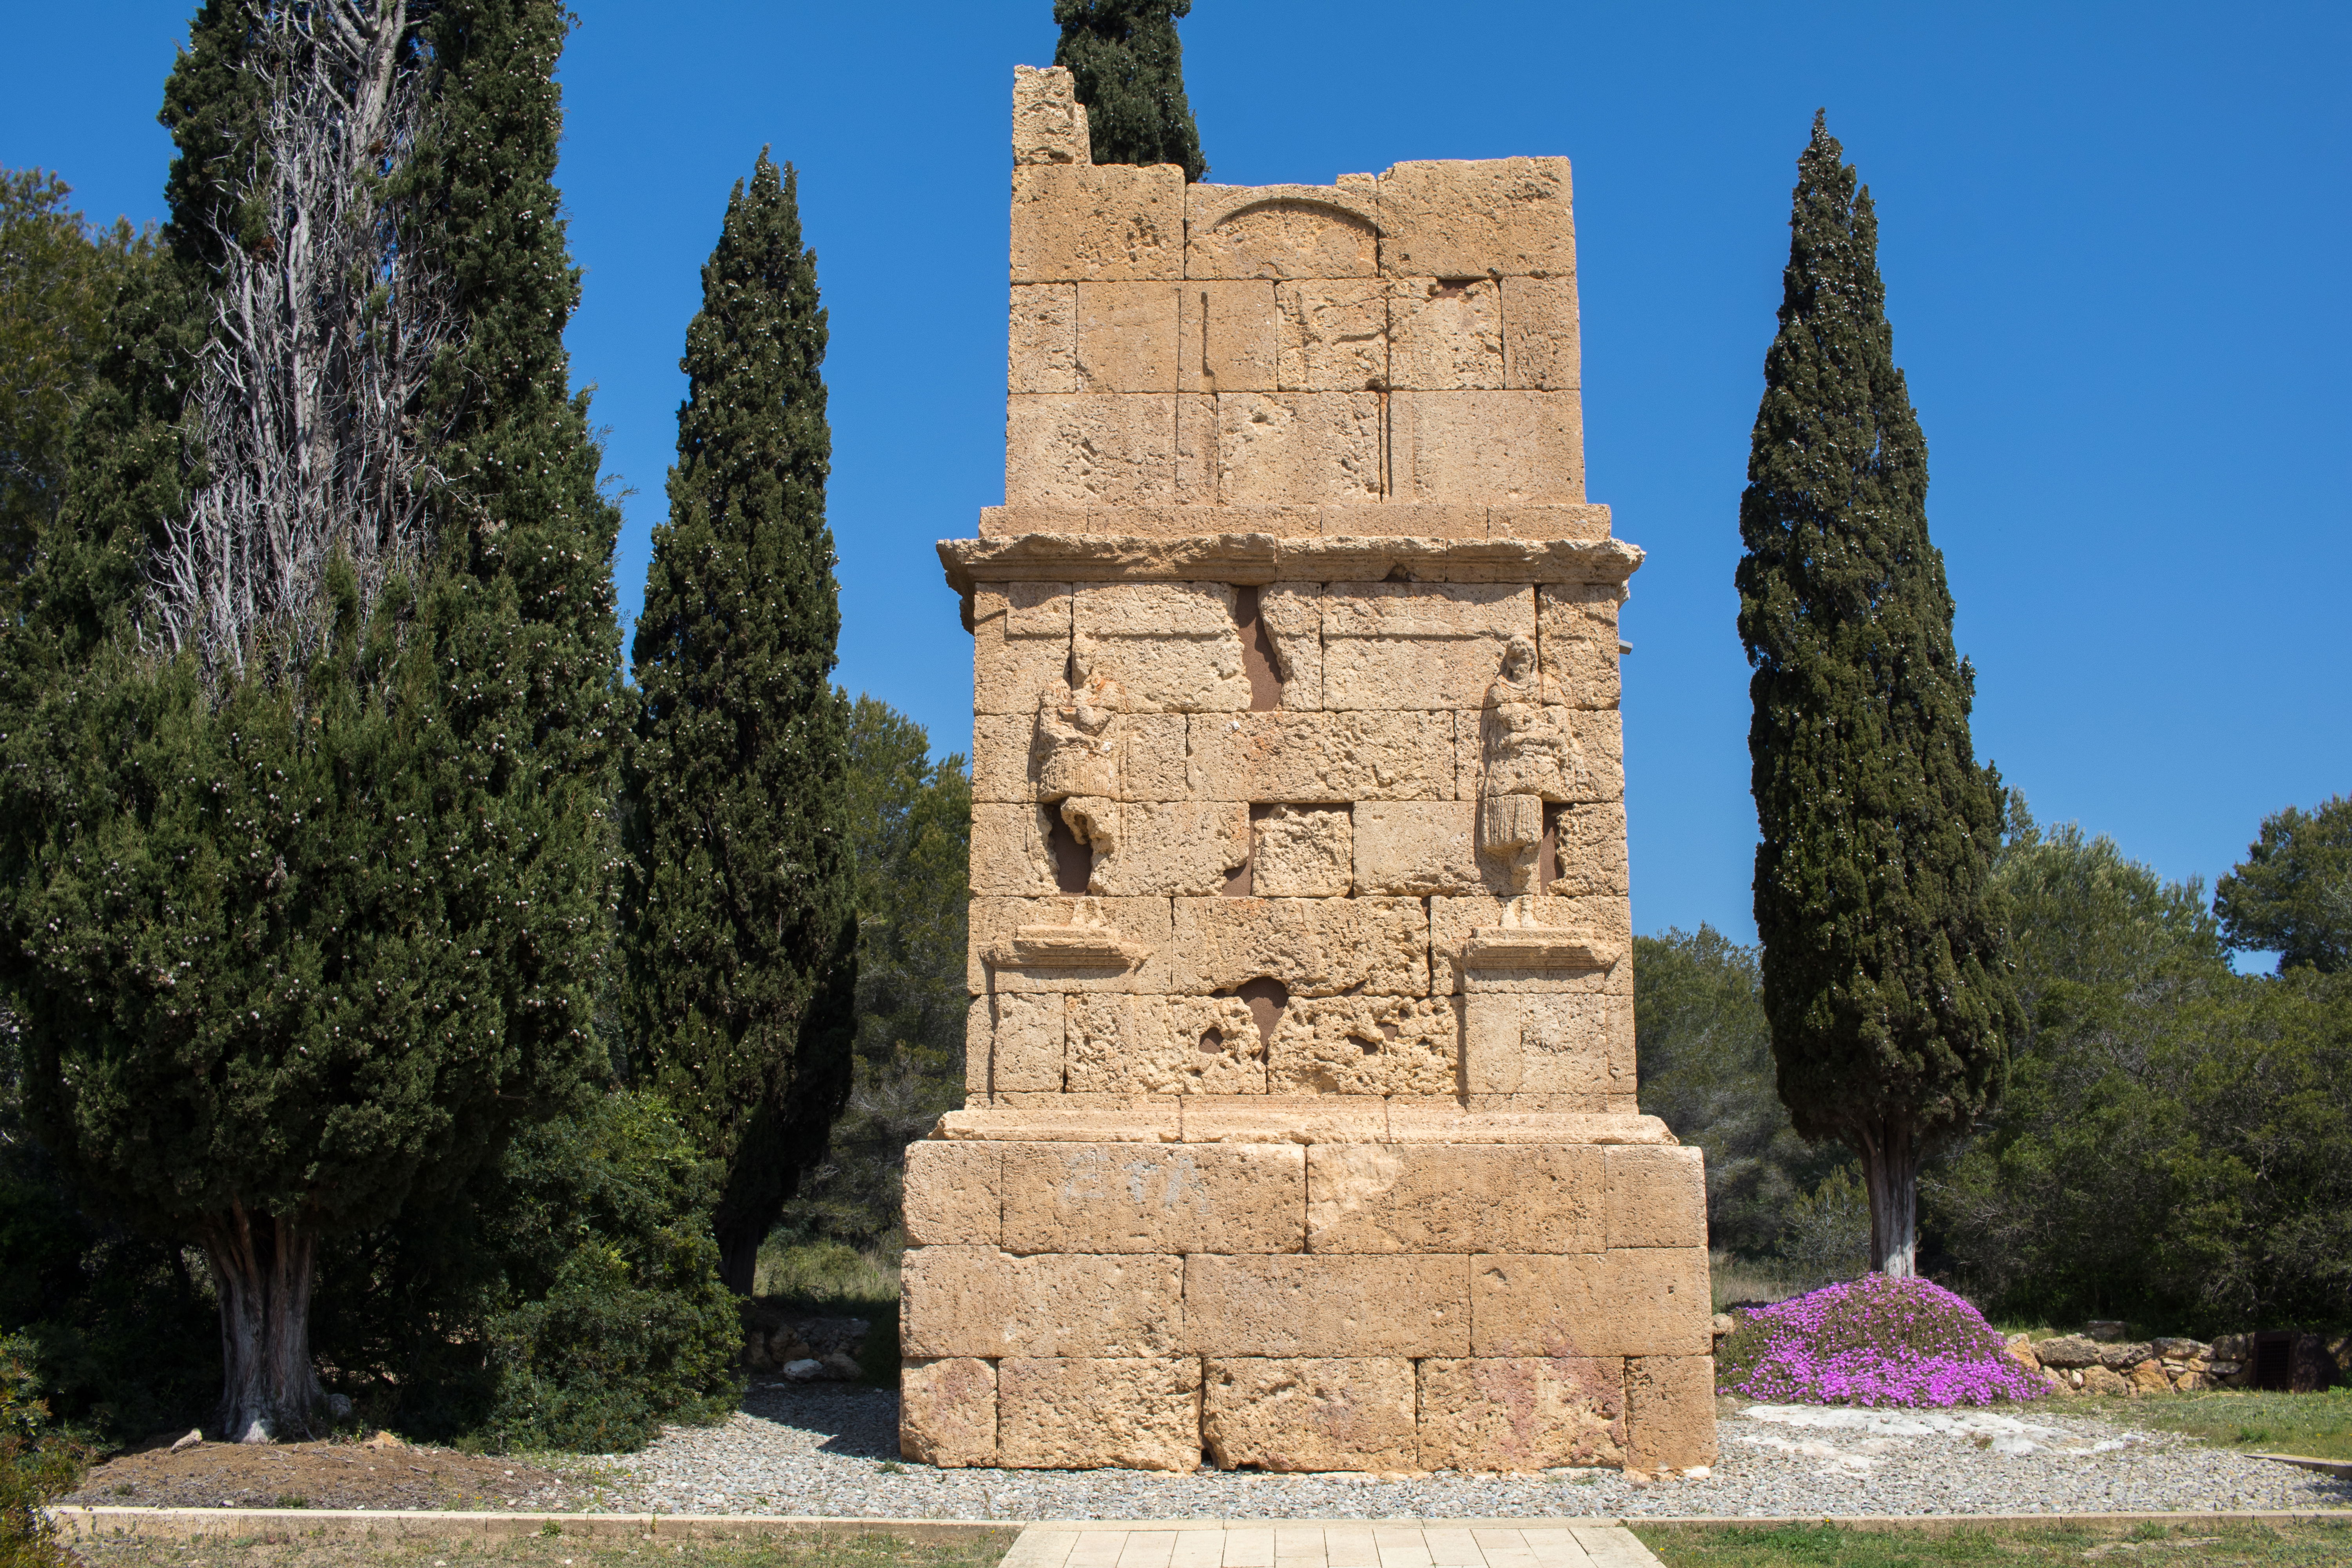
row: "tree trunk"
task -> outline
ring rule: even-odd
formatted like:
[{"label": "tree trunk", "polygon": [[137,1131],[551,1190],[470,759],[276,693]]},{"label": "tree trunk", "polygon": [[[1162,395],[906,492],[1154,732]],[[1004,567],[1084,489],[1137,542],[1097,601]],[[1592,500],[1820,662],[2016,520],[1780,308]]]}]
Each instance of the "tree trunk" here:
[{"label": "tree trunk", "polygon": [[256,1215],[238,1205],[214,1219],[204,1238],[219,1300],[225,1384],[215,1423],[226,1439],[248,1444],[313,1436],[324,1400],[310,1354],[308,1322],[314,1270],[315,1239],[296,1216]]},{"label": "tree trunk", "polygon": [[737,1296],[749,1298],[753,1292],[758,1252],[772,1224],[772,1216],[765,1223],[752,1221],[719,1226],[717,1236],[720,1252],[719,1280]]},{"label": "tree trunk", "polygon": [[1892,1278],[1908,1278],[1916,1274],[1916,1223],[1919,1155],[1908,1124],[1888,1121],[1867,1131],[1858,1142],[1871,1215],[1871,1256],[1873,1270]]}]

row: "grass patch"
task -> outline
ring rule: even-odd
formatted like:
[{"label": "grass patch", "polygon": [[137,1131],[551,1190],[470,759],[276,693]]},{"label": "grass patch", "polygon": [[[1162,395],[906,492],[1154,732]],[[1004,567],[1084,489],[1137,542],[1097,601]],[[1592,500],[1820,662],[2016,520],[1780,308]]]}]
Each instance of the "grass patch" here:
[{"label": "grass patch", "polygon": [[549,1535],[497,1541],[368,1537],[295,1539],[218,1538],[176,1541],[134,1537],[76,1542],[75,1549],[85,1563],[106,1568],[995,1568],[1018,1532],[1009,1527],[998,1538],[947,1542],[917,1542],[884,1536],[826,1538],[801,1535],[709,1542]]},{"label": "grass patch", "polygon": [[755,1263],[754,1293],[794,1311],[866,1317],[897,1302],[901,1290],[897,1256],[860,1251],[842,1242],[827,1239],[795,1241],[773,1236],[761,1247]]},{"label": "grass patch", "polygon": [[2286,1568],[2352,1568],[2352,1524],[2329,1523],[2144,1525],[2106,1529],[2089,1527],[1959,1527],[1948,1531],[1868,1531],[1823,1524],[1751,1528],[1633,1525],[1633,1532],[1670,1568],[1910,1568],[1914,1565],[1993,1564],[2019,1568],[2090,1562],[2115,1564],[2277,1565]]},{"label": "grass patch", "polygon": [[1803,1293],[1803,1287],[1782,1277],[1777,1266],[1769,1261],[1744,1258],[1726,1251],[1714,1251],[1709,1256],[1713,1311],[1722,1311],[1731,1303],[1776,1302]]},{"label": "grass patch", "polygon": [[2179,1432],[2217,1446],[2243,1451],[2287,1453],[2314,1458],[2352,1460],[2352,1390],[2339,1389],[2310,1394],[2223,1391],[2151,1396],[2137,1400],[2112,1397],[2049,1401],[2049,1412],[2095,1414],[2122,1424]]}]

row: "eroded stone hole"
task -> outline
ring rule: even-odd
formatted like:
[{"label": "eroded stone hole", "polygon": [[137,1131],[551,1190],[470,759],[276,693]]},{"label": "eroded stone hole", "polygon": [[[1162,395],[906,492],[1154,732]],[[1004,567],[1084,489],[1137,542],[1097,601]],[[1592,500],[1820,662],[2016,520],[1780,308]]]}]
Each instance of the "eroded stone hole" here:
[{"label": "eroded stone hole", "polygon": [[1093,853],[1087,846],[1080,842],[1057,808],[1047,807],[1050,822],[1049,842],[1055,863],[1057,890],[1064,895],[1085,895],[1089,891]]},{"label": "eroded stone hole", "polygon": [[1234,613],[1242,645],[1244,668],[1251,689],[1251,710],[1275,710],[1281,706],[1282,681],[1269,633],[1263,619],[1260,587],[1250,584],[1234,585]]},{"label": "eroded stone hole", "polygon": [[1259,1035],[1262,1047],[1270,1050],[1271,1042],[1287,1002],[1287,988],[1278,980],[1260,976],[1236,988],[1234,994],[1246,1003]]},{"label": "eroded stone hole", "polygon": [[1536,877],[1538,891],[1548,893],[1557,873],[1559,814],[1565,808],[1557,805],[1547,805],[1543,813],[1543,831],[1538,844]]},{"label": "eroded stone hole", "polygon": [[1199,1043],[1199,1050],[1205,1055],[1222,1055],[1225,1048],[1225,1038],[1221,1029],[1212,1026],[1202,1034]]}]

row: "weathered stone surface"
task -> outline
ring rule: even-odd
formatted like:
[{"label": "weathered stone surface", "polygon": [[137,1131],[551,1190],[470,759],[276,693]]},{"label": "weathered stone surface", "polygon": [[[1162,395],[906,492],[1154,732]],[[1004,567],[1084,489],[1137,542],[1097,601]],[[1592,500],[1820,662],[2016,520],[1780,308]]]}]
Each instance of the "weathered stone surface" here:
[{"label": "weathered stone surface", "polygon": [[979,531],[982,538],[1003,539],[1035,533],[1067,534],[1087,532],[1089,514],[1083,509],[1057,507],[996,507],[980,508]]},{"label": "weathered stone surface", "polygon": [[1238,187],[1197,184],[1186,190],[1188,234],[1184,275],[1190,279],[1260,278],[1320,279],[1371,277],[1378,268],[1378,226],[1371,203],[1328,187],[1301,186]]},{"label": "weathered stone surface", "polygon": [[1586,503],[1524,506],[1498,506],[1488,509],[1488,537],[1496,539],[1543,540],[1605,540],[1611,536],[1611,510],[1606,505]]},{"label": "weathered stone surface", "polygon": [[1176,395],[1080,393],[1066,395],[1011,395],[1007,405],[1006,499],[1008,505],[1068,507],[1162,503],[1177,500],[1176,447],[1177,402]]},{"label": "weathered stone surface", "polygon": [[900,1454],[908,1459],[944,1468],[993,1465],[996,1461],[998,1390],[996,1363],[982,1358],[905,1358],[900,1367]]},{"label": "weathered stone surface", "polygon": [[1056,870],[1051,846],[1052,807],[1013,803],[975,803],[972,808],[971,890],[974,895],[1019,897],[1053,895],[1057,891]]},{"label": "weathered stone surface", "polygon": [[943,1114],[931,1135],[941,1140],[972,1142],[1173,1142],[1181,1141],[1180,1103],[1176,1099],[1063,1094],[1036,1096],[1038,1103],[965,1109]]},{"label": "weathered stone surface", "polygon": [[1448,1094],[1455,1089],[1459,1043],[1459,1012],[1452,999],[1403,996],[1337,996],[1295,998],[1285,1007],[1266,1061],[1269,1093],[1347,1095]]},{"label": "weathered stone surface", "polygon": [[1719,1458],[1715,1420],[1715,1369],[1712,1355],[1630,1356],[1625,1363],[1626,1447],[1626,1468],[1652,1472],[1714,1465]]},{"label": "weathered stone surface", "polygon": [[1573,1098],[1576,1103],[1558,1107],[1599,1111],[1616,1109],[1616,1101],[1635,1092],[1628,999],[1612,995],[1482,991],[1474,989],[1463,998],[1463,1088],[1468,1094],[1534,1094]]},{"label": "weathered stone surface", "polygon": [[2103,1346],[2081,1335],[2055,1336],[2035,1342],[2033,1348],[2041,1365],[2064,1371],[2098,1365]]},{"label": "weathered stone surface", "polygon": [[1085,108],[1076,100],[1074,79],[1066,68],[1014,67],[1013,143],[1014,165],[1090,163],[1089,138]]},{"label": "weathered stone surface", "polygon": [[1230,504],[1315,503],[1374,500],[1381,492],[1381,397],[1377,392],[1220,393],[1215,399],[1214,500]]},{"label": "weathered stone surface", "polygon": [[1703,1356],[1711,1351],[1708,1263],[1704,1247],[1670,1248],[1613,1249],[1604,1253],[1484,1255],[1471,1258],[1472,1353],[1483,1356],[1551,1355]]},{"label": "weathered stone surface", "polygon": [[1383,285],[1374,278],[1286,282],[1276,285],[1277,331],[1277,389],[1286,392],[1376,392],[1384,389],[1389,371],[1388,306]]},{"label": "weathered stone surface", "polygon": [[1420,902],[1407,899],[1219,899],[1175,900],[1173,990],[1192,994],[1231,990],[1263,976],[1279,981],[1294,997],[1328,996],[1353,990],[1385,995],[1427,995],[1426,921]]},{"label": "weathered stone surface", "polygon": [[1615,709],[1620,696],[1618,611],[1623,589],[1618,584],[1545,584],[1538,601],[1539,642],[1544,673],[1559,681],[1570,706],[1588,709]]},{"label": "weathered stone surface", "polygon": [[1160,1095],[1188,1094],[1263,1094],[1266,1084],[1265,1050],[1246,1003],[1235,997],[1097,995],[1071,998],[1068,1031],[1068,1087],[1075,1091]]},{"label": "weathered stone surface", "polygon": [[903,1223],[909,1246],[999,1246],[1002,1231],[1003,1145],[921,1139],[907,1147],[903,1190]]},{"label": "weathered stone surface", "polygon": [[1172,393],[1178,390],[1179,304],[1181,282],[1086,282],[1076,285],[1076,364],[1079,391],[1100,393]]},{"label": "weathered stone surface", "polygon": [[1475,843],[1476,803],[1471,801],[1360,802],[1353,813],[1354,883],[1360,893],[1412,896],[1462,893],[1484,889]]},{"label": "weathered stone surface", "polygon": [[1276,390],[1278,320],[1274,283],[1269,280],[1187,280],[1181,291],[1179,315],[1179,386],[1185,392],[1210,394]]},{"label": "weathered stone surface", "polygon": [[1066,683],[1071,636],[1072,585],[1066,583],[1020,583],[987,585],[974,591],[974,710],[976,713],[1033,713],[1042,688]]},{"label": "weathered stone surface", "polygon": [[1505,646],[1512,636],[1534,636],[1536,595],[1528,586],[1499,584],[1332,583],[1323,596],[1324,706],[1329,710],[1477,709],[1496,674]]},{"label": "weathered stone surface", "polygon": [[[1169,989],[1170,904],[1168,899],[1074,897],[1014,899],[975,897],[969,907],[970,949],[967,984],[973,993],[1118,991],[1164,994]],[[1016,936],[1026,928],[1081,927],[1096,929],[1140,953],[1119,963],[1066,963],[1024,958],[1016,944]]]},{"label": "weathered stone surface", "polygon": [[1591,804],[1565,807],[1553,815],[1557,841],[1557,866],[1551,890],[1556,897],[1574,899],[1598,898],[1622,899],[1630,894],[1630,880],[1624,807],[1616,804]]},{"label": "weathered stone surface", "polygon": [[1221,583],[1090,583],[1076,585],[1073,599],[1073,632],[1093,649],[1097,666],[1122,685],[1129,711],[1227,711],[1248,709],[1250,699],[1232,585]]},{"label": "weathered stone surface", "polygon": [[1389,384],[1398,390],[1500,389],[1506,386],[1504,283],[1486,278],[1450,279],[1410,278],[1388,279],[1386,289],[1390,332]]},{"label": "weathered stone surface", "polygon": [[1296,1253],[1304,1247],[1305,1150],[1298,1145],[1082,1143],[1055,1142],[1003,1145],[1003,1247],[1011,1252],[1088,1254]]},{"label": "weathered stone surface", "polygon": [[1149,1356],[1173,1353],[1183,1348],[1185,1316],[1180,1258],[1152,1255],[1092,1256],[1050,1255],[1020,1256],[982,1247],[924,1247],[907,1251],[902,1268],[902,1345],[907,1354],[918,1356]]},{"label": "weathered stone surface", "polygon": [[2126,1373],[2152,1357],[2152,1346],[2147,1342],[2127,1342],[2103,1345],[2099,1362],[2112,1370]]},{"label": "weathered stone surface", "polygon": [[1322,708],[1321,584],[1292,582],[1268,584],[1260,593],[1260,617],[1270,646],[1269,658],[1281,682],[1280,708],[1292,710],[1313,710]]},{"label": "weathered stone surface", "polygon": [[1439,990],[1521,991],[1568,994],[1612,994],[1631,996],[1630,910],[1627,899],[1617,895],[1570,895],[1556,883],[1552,891],[1531,896],[1528,912],[1534,925],[1573,931],[1595,952],[1595,967],[1517,970],[1488,963],[1465,969],[1462,953],[1475,932],[1506,924],[1509,900],[1492,893],[1468,893],[1431,898],[1429,904],[1434,982]]},{"label": "weathered stone surface", "polygon": [[1343,897],[1350,890],[1352,873],[1351,818],[1349,808],[1276,805],[1250,822],[1251,890],[1256,897]]},{"label": "weathered stone surface", "polygon": [[1394,276],[1465,279],[1486,275],[1574,276],[1575,256],[1570,163],[1564,157],[1416,162],[1399,163],[1380,176],[1381,271]]},{"label": "weathered stone surface", "polygon": [[1067,1468],[1103,1467],[1192,1472],[1201,1459],[1200,1361],[1188,1355],[1143,1358],[1008,1358],[998,1365],[998,1464],[1010,1468]]},{"label": "weathered stone surface", "polygon": [[1580,353],[1577,289],[1573,276],[1552,278],[1511,277],[1501,279],[1503,386],[1514,389],[1564,391],[1580,388]]},{"label": "weathered stone surface", "polygon": [[2083,1394],[2113,1396],[2129,1395],[2133,1386],[2122,1374],[2100,1365],[2093,1365],[2081,1370],[2078,1374],[2081,1380],[2076,1386]]},{"label": "weathered stone surface", "polygon": [[1064,1088],[1065,1021],[1063,998],[1055,993],[1001,994],[974,1000],[971,1024],[987,1031],[986,1079],[982,1091],[990,1094],[1023,1090],[1057,1091]]},{"label": "weathered stone surface", "polygon": [[[1246,806],[1239,803],[1187,801],[1168,803],[1130,803],[1118,807],[1119,824],[1115,852],[1094,859],[1089,890],[1106,896],[1214,895],[1222,891],[1230,873],[1244,863],[1250,852],[1250,822]],[[974,892],[1016,890],[980,885],[980,807],[974,806]],[[1052,892],[1049,861],[1046,886],[1018,890]]]},{"label": "weathered stone surface", "polygon": [[1584,764],[1585,798],[1601,802],[1621,801],[1624,798],[1622,717],[1615,709],[1598,710],[1574,710],[1570,715],[1578,747]]},{"label": "weathered stone surface", "polygon": [[1277,712],[1236,713],[1224,721],[1195,723],[1187,735],[1190,793],[1212,799],[1282,803],[1450,798],[1454,791],[1454,716],[1444,712]]},{"label": "weathered stone surface", "polygon": [[1617,1465],[1622,1461],[1625,1435],[1622,1360],[1609,1357],[1516,1357],[1482,1359],[1427,1359],[1419,1363],[1419,1464],[1424,1470],[1526,1471],[1555,1467]]},{"label": "weathered stone surface", "polygon": [[1381,501],[1377,503],[1349,503],[1328,505],[1319,509],[1322,534],[1335,538],[1398,537],[1418,539],[1484,539],[1486,531],[1486,508],[1474,504]]},{"label": "weathered stone surface", "polygon": [[1370,1096],[1302,1096],[1289,1094],[1252,1097],[1202,1096],[1186,1098],[1179,1102],[1183,1142],[1286,1143],[1358,1142],[1380,1141],[1388,1134],[1387,1101]]},{"label": "weathered stone surface", "polygon": [[1705,1247],[1706,1243],[1706,1192],[1701,1151],[1696,1147],[1622,1147],[1606,1150],[1607,1245],[1610,1248]]},{"label": "weathered stone surface", "polygon": [[1505,1108],[1473,1111],[1456,1103],[1436,1102],[1416,1103],[1395,1098],[1389,1101],[1386,1138],[1391,1142],[1475,1144],[1503,1143],[1673,1145],[1674,1135],[1662,1120],[1631,1110],[1610,1113],[1558,1112]]},{"label": "weathered stone surface", "polygon": [[2136,1396],[2151,1393],[2163,1394],[2173,1392],[2172,1379],[2164,1370],[2159,1361],[2150,1360],[2142,1363],[2125,1374]]},{"label": "weathered stone surface", "polygon": [[1189,1348],[1207,1356],[1419,1356],[1470,1353],[1467,1261],[1460,1256],[1322,1256],[1227,1257],[1196,1254],[1184,1259],[1184,1326]]},{"label": "weathered stone surface", "polygon": [[1594,1253],[1605,1247],[1602,1194],[1604,1155],[1633,1152],[1579,1145],[1382,1143],[1320,1144],[1307,1150],[1307,1249],[1314,1253]]},{"label": "weathered stone surface", "polygon": [[1414,1468],[1417,1449],[1414,1364],[1397,1357],[1275,1358],[1211,1358],[1204,1367],[1203,1443],[1218,1467],[1230,1469],[1246,1466],[1271,1472],[1409,1469]]},{"label": "weathered stone surface", "polygon": [[1067,283],[1015,285],[1012,286],[1007,362],[1007,391],[1013,394],[1071,394],[1081,390],[1076,369],[1076,285]]},{"label": "weathered stone surface", "polygon": [[1070,280],[1136,281],[1181,277],[1185,186],[1181,170],[1170,164],[1147,167],[1046,163],[1017,167],[1013,175],[1011,281],[1021,283]]},{"label": "weathered stone surface", "polygon": [[1584,467],[1580,394],[1567,392],[1465,391],[1457,392],[1398,392],[1390,400],[1391,493],[1405,501],[1486,501],[1494,506],[1573,503],[1584,500]]}]

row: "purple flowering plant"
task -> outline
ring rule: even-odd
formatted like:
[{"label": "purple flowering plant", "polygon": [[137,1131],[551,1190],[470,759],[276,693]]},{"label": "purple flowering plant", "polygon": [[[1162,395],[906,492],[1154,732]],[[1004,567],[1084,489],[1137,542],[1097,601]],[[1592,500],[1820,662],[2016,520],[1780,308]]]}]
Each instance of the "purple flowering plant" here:
[{"label": "purple flowering plant", "polygon": [[1875,1274],[1740,1314],[1741,1321],[1717,1355],[1718,1391],[1761,1401],[1907,1406],[1947,1406],[2035,1398],[2045,1391],[2006,1351],[2001,1338],[1966,1300],[1923,1279],[1895,1279]]}]

